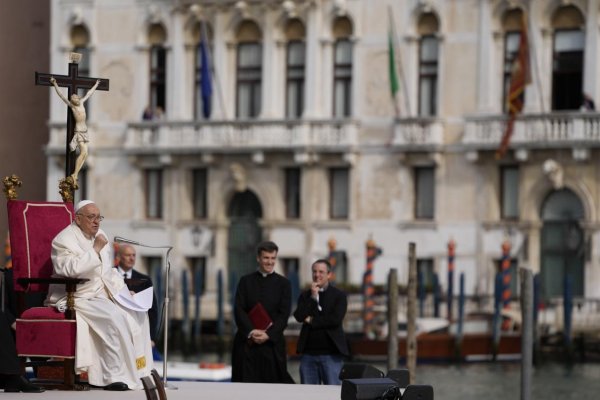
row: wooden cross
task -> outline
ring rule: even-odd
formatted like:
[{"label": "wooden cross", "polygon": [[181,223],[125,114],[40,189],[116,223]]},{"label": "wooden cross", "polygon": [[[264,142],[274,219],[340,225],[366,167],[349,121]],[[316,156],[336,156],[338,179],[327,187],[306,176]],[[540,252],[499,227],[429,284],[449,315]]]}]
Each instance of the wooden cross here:
[{"label": "wooden cross", "polygon": [[[71,62],[68,66],[68,75],[56,75],[52,74],[35,72],[35,84],[43,86],[53,86],[49,78],[54,77],[59,87],[67,87],[67,98],[70,99],[72,94],[77,94],[79,89],[91,89],[99,78],[83,77],[78,76],[78,64]],[[74,135],[74,117],[69,107],[67,107],[67,126],[66,149],[65,177],[69,177],[74,172],[75,166],[75,160],[69,147],[69,145]],[[96,90],[100,90],[109,91],[109,79],[100,79],[100,83]]]}]

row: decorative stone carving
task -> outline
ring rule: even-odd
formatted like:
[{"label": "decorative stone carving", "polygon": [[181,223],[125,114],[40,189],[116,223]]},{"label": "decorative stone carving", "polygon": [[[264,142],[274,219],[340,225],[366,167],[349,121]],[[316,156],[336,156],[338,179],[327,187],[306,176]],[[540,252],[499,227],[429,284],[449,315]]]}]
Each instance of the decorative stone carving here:
[{"label": "decorative stone carving", "polygon": [[287,0],[282,3],[282,7],[284,14],[287,18],[295,18],[297,15],[296,6],[293,1],[289,0]]},{"label": "decorative stone carving", "polygon": [[245,168],[241,164],[237,163],[233,163],[230,167],[231,176],[234,182],[234,189],[238,192],[243,192],[247,190],[247,181]]},{"label": "decorative stone carving", "polygon": [[346,7],[346,0],[334,0],[333,5],[333,12],[337,17],[345,16],[347,12]]},{"label": "decorative stone carving", "polygon": [[552,184],[553,188],[557,190],[564,188],[564,172],[563,168],[559,163],[552,159],[549,159],[544,162],[543,167],[543,171]]},{"label": "decorative stone carving", "polygon": [[239,0],[241,1],[236,2],[234,8],[240,19],[245,19],[249,17],[249,15],[248,4],[244,1]]},{"label": "decorative stone carving", "polygon": [[150,4],[147,11],[147,17],[146,19],[149,24],[155,24],[160,22],[161,20],[160,16],[160,12],[156,4]]},{"label": "decorative stone carving", "polygon": [[81,8],[82,7],[76,6],[78,7],[74,7],[69,18],[72,25],[79,25],[83,24],[84,21],[83,16],[83,12]]}]

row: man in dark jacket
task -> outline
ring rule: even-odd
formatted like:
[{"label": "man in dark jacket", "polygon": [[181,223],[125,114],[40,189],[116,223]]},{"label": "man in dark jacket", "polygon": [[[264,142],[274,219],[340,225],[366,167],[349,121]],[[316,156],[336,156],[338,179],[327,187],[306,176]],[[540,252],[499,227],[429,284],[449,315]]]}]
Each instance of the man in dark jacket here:
[{"label": "man in dark jacket", "polygon": [[[119,265],[117,267],[118,272],[123,276],[128,287],[132,291],[136,293],[153,286],[153,284],[149,276],[139,272],[134,269],[136,261],[136,251],[133,246],[126,244],[120,244],[118,252]],[[158,316],[156,295],[154,293],[152,306],[148,311],[151,342],[154,349],[156,341],[157,327],[157,316]]]},{"label": "man in dark jacket", "polygon": [[312,264],[312,284],[310,289],[303,292],[299,296],[297,308],[294,314],[296,320],[303,323],[297,346],[297,353],[302,354],[300,368],[301,384],[314,384],[339,385],[340,381],[338,377],[342,366],[343,358],[349,355],[348,345],[343,329],[343,320],[347,310],[347,297],[344,292],[328,283],[331,276],[331,265],[326,259],[319,259]]}]

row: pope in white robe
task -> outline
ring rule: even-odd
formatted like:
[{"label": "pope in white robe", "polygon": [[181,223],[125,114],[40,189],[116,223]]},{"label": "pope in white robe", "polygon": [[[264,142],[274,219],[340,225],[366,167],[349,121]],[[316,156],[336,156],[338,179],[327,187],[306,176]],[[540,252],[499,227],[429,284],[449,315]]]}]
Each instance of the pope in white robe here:
[{"label": "pope in white robe", "polygon": [[[153,365],[148,316],[146,312],[134,311],[124,307],[114,299],[126,286],[122,277],[113,267],[110,246],[106,235],[100,228],[100,222],[103,218],[97,205],[88,199],[78,203],[74,222],[58,234],[53,241],[51,257],[53,264],[55,277],[88,278],[88,282],[78,285],[75,295],[75,303],[77,330],[75,368],[77,373],[87,372],[89,384],[111,390],[142,389],[140,377],[149,376]],[[46,304],[60,308],[66,305],[66,294],[63,287],[51,284]]]}]

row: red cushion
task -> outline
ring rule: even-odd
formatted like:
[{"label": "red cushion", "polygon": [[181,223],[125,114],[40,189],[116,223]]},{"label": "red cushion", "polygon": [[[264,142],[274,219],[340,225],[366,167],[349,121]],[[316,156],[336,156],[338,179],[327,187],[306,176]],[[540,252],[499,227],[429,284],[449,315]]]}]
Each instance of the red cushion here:
[{"label": "red cushion", "polygon": [[[7,202],[13,272],[16,291],[25,291],[23,287],[15,282],[18,278],[39,277],[49,277],[53,271],[52,263],[50,258],[52,241],[57,234],[72,222],[74,215],[72,203],[49,202],[34,202],[15,200],[11,200]],[[48,291],[47,285],[29,285],[28,291]]]},{"label": "red cushion", "polygon": [[20,319],[29,320],[47,319],[56,320],[65,320],[65,314],[61,312],[57,311],[55,307],[33,307],[23,312]]},{"label": "red cushion", "polygon": [[75,320],[35,320],[17,319],[16,336],[16,342],[17,352],[19,356],[40,357],[56,357],[73,358],[75,354],[76,324]]}]

